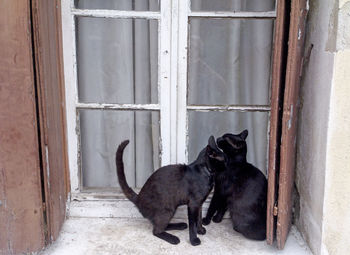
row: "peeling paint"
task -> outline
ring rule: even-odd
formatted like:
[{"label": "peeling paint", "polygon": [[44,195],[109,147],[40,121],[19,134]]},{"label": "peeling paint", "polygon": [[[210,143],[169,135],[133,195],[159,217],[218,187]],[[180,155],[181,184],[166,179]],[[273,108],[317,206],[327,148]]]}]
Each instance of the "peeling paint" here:
[{"label": "peeling paint", "polygon": [[46,166],[47,178],[47,183],[49,190],[50,188],[50,172],[49,157],[48,147],[49,146],[45,145],[45,154],[46,164],[47,168]]},{"label": "peeling paint", "polygon": [[288,131],[290,129],[292,125],[293,115],[293,105],[291,105],[290,116],[290,117],[288,121]]}]

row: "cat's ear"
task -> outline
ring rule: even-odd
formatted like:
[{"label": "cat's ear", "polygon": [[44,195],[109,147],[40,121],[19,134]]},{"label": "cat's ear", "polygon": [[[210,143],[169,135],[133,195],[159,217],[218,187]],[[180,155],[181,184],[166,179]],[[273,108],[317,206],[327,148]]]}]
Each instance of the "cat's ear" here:
[{"label": "cat's ear", "polygon": [[214,136],[210,136],[209,141],[208,139],[208,144],[211,148],[215,149],[213,148],[217,148],[217,147]]},{"label": "cat's ear", "polygon": [[245,130],[241,132],[239,136],[244,140],[246,140],[246,139],[248,135],[248,130]]},{"label": "cat's ear", "polygon": [[206,148],[206,152],[209,157],[214,158],[217,156],[215,151],[211,146],[209,143]]},{"label": "cat's ear", "polygon": [[206,150],[207,155],[211,158],[214,159],[218,160],[219,161],[223,161],[221,162],[225,161],[225,157],[224,157],[223,153],[221,153],[215,150],[215,149],[210,146],[212,145],[207,145]]}]

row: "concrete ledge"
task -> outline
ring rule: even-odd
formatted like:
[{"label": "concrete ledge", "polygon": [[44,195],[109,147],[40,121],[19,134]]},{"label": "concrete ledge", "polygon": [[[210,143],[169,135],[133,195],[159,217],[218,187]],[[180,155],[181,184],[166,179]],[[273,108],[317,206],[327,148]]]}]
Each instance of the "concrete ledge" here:
[{"label": "concrete ledge", "polygon": [[[297,231],[293,226],[290,233],[285,247],[283,251],[279,251],[274,247],[267,245],[265,241],[251,241],[234,231],[229,220],[225,220],[219,224],[212,223],[208,226],[206,226],[207,234],[203,236],[198,236],[201,240],[201,245],[194,247],[189,242],[189,238],[188,229],[181,231],[169,231],[180,238],[180,244],[176,245],[169,244],[153,236],[151,224],[146,219],[98,218],[70,218],[65,222],[60,236],[58,240],[40,254],[47,255],[71,255],[120,254],[179,254],[183,255],[190,254],[234,254],[255,255],[274,254],[307,255],[311,254],[305,242]],[[174,222],[178,222],[182,220],[174,220]]]}]

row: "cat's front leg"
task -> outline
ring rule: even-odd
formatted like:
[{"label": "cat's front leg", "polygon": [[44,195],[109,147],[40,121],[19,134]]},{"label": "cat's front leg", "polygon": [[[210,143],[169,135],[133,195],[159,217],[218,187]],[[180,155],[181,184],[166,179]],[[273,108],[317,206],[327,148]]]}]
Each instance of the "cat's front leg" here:
[{"label": "cat's front leg", "polygon": [[221,199],[218,204],[217,209],[217,211],[214,217],[212,218],[213,222],[217,223],[221,222],[224,216],[227,209],[227,202],[223,199]]},{"label": "cat's front leg", "polygon": [[213,222],[218,223],[220,223],[222,220],[225,214],[226,210],[226,208],[222,209],[219,209],[213,218],[212,217]]},{"label": "cat's front leg", "polygon": [[206,225],[210,224],[211,220],[217,209],[217,206],[219,199],[218,195],[215,189],[214,192],[214,193],[209,206],[206,217],[202,219],[203,224]]},{"label": "cat's front leg", "polygon": [[197,233],[201,235],[204,235],[206,233],[206,229],[203,227],[202,222],[202,206],[201,206],[198,213],[199,213],[198,218],[197,229]]},{"label": "cat's front leg", "polygon": [[197,237],[197,233],[198,229],[197,228],[199,212],[200,206],[196,205],[193,205],[189,204],[188,207],[188,211],[189,229],[189,233],[190,241],[193,246],[199,245],[201,242],[199,238]]}]

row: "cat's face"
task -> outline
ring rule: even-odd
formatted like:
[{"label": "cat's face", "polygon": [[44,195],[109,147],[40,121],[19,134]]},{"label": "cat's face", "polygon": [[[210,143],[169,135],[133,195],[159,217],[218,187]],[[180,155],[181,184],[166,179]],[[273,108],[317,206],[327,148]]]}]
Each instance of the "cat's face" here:
[{"label": "cat's face", "polygon": [[224,169],[226,161],[227,161],[227,157],[218,147],[213,136],[211,136],[208,141],[208,144],[206,148],[206,153],[209,163],[211,170],[215,172]]},{"label": "cat's face", "polygon": [[244,152],[246,152],[247,148],[246,139],[248,135],[248,130],[245,130],[239,134],[232,134],[228,133],[217,139],[217,143],[219,148],[223,150],[227,155],[231,155],[238,154]]}]

